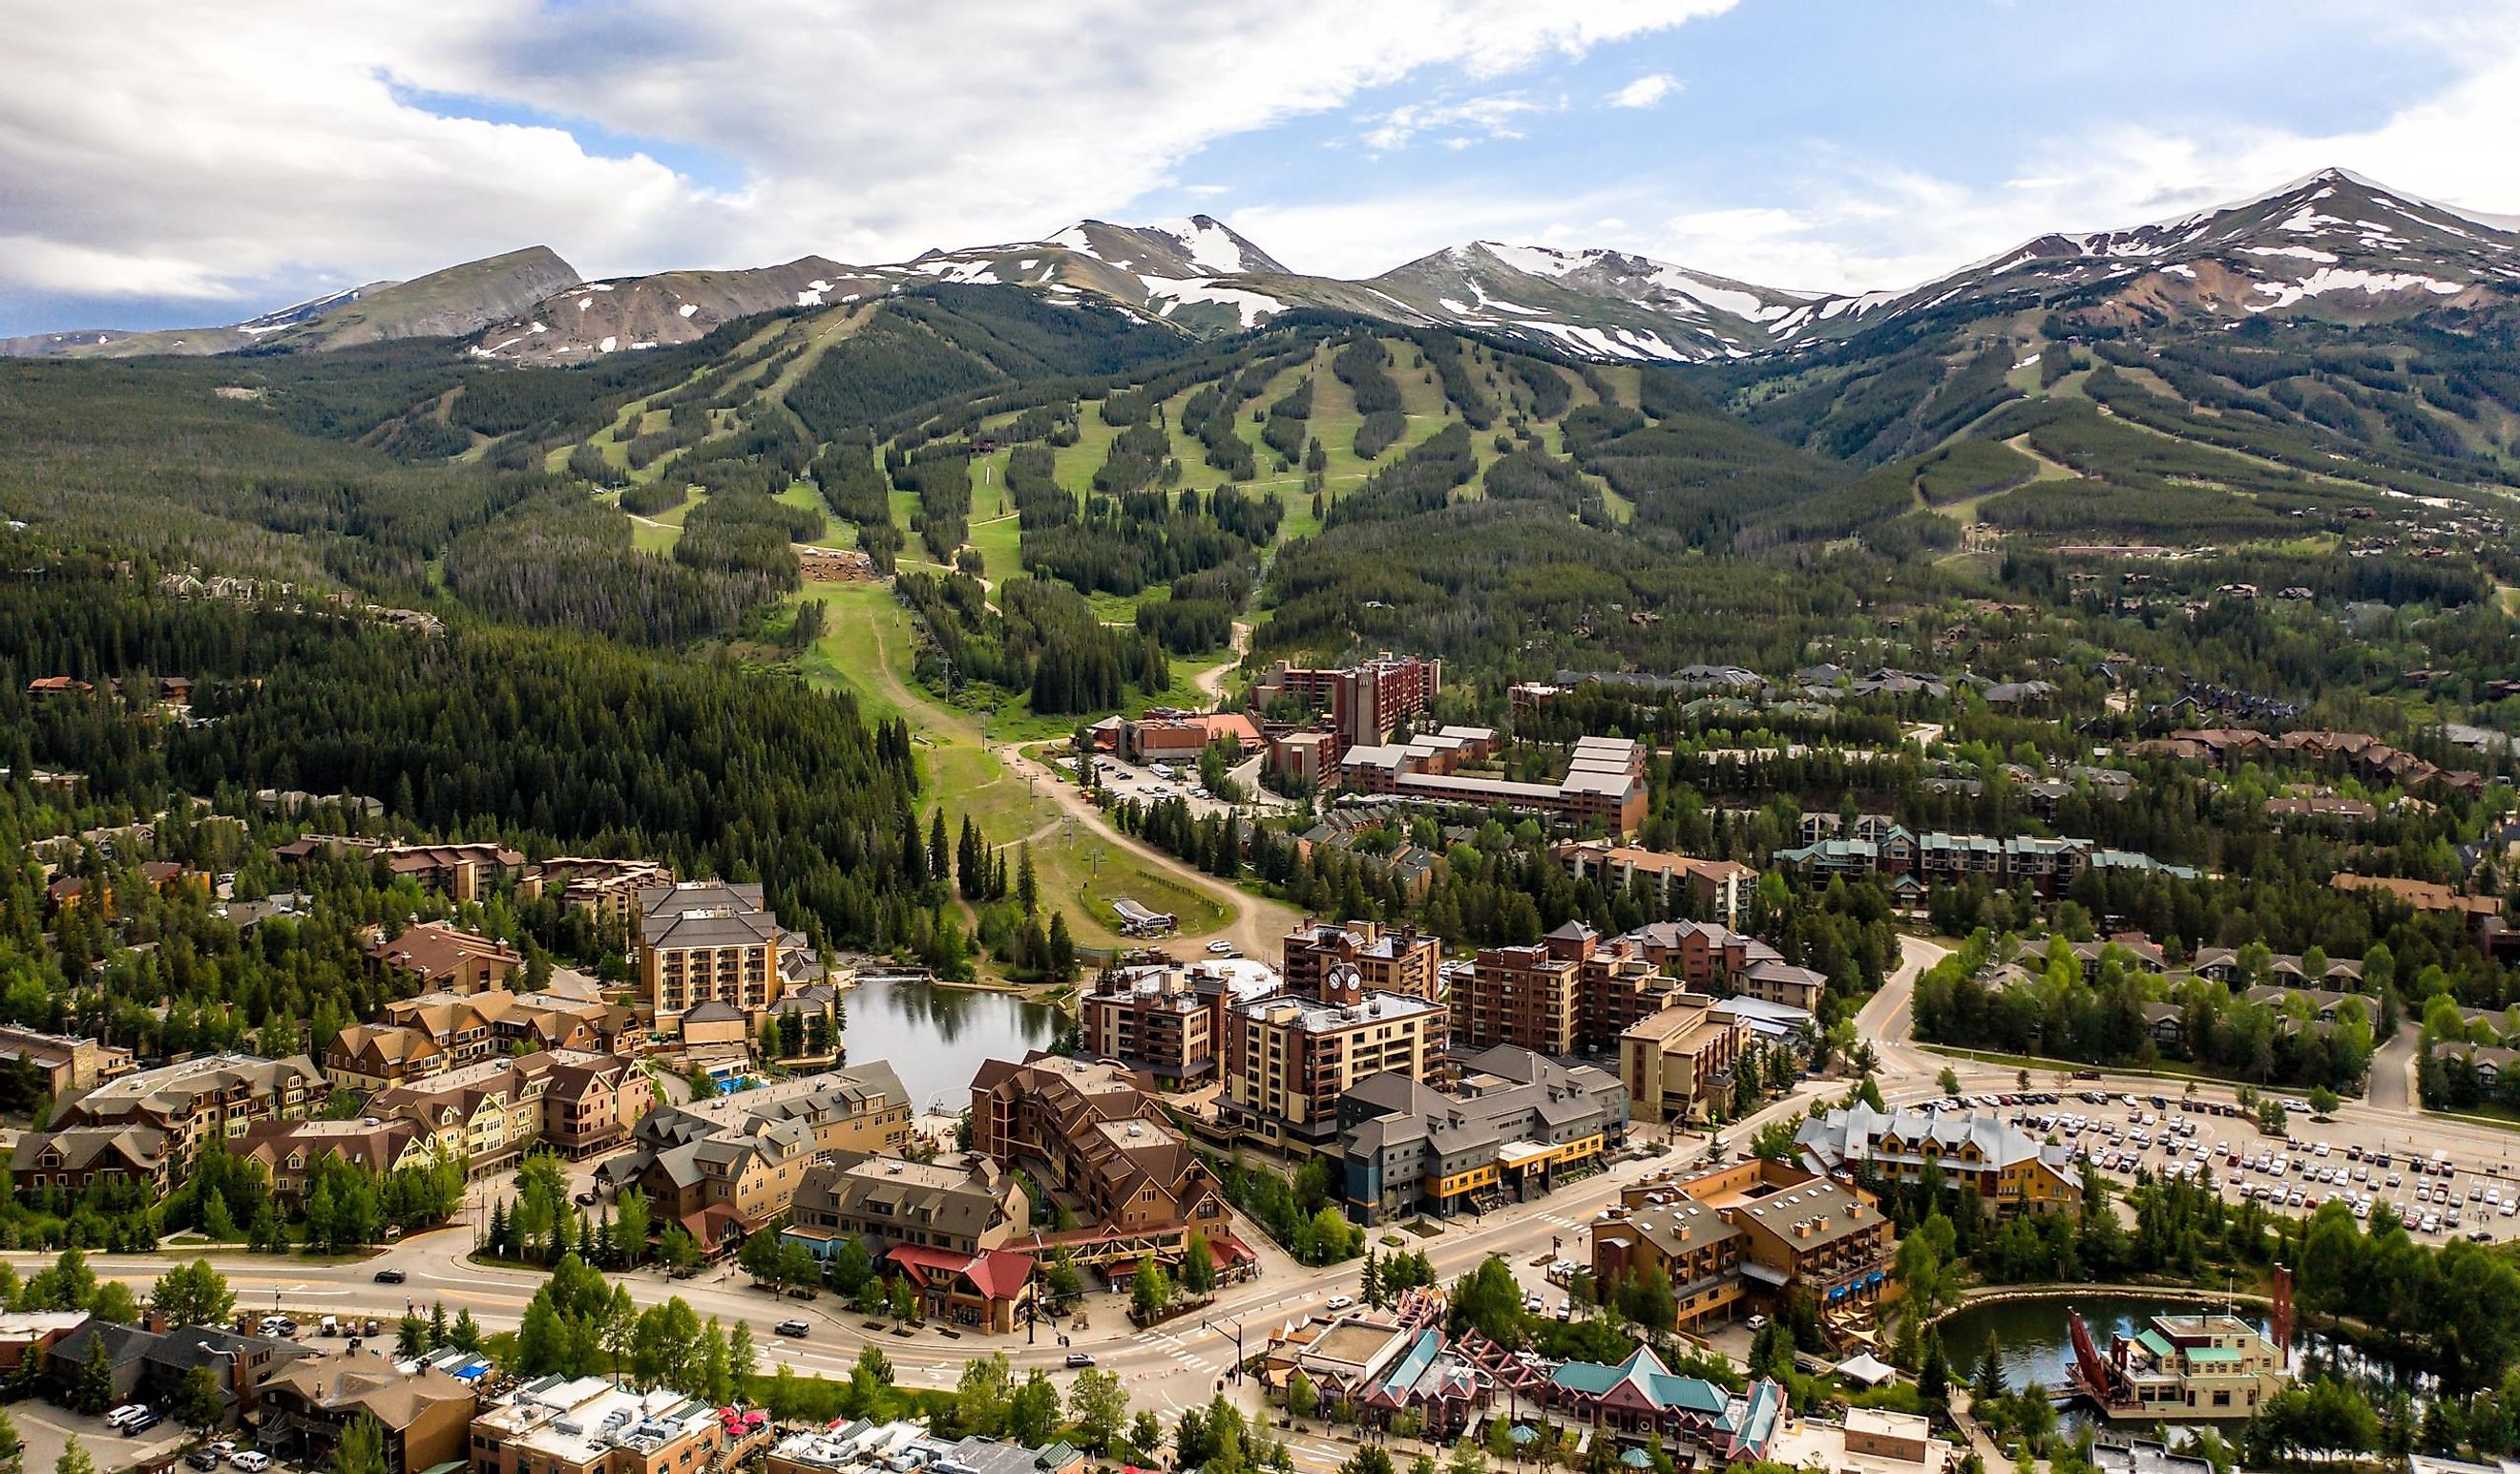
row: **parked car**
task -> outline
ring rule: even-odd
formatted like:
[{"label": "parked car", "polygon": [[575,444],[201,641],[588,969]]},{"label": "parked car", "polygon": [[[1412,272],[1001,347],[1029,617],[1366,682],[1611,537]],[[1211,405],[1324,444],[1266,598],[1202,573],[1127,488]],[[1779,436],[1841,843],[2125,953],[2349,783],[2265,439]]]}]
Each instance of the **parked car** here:
[{"label": "parked car", "polygon": [[145,1411],[124,1424],[120,1432],[127,1438],[135,1438],[158,1424],[162,1420],[155,1411]]},{"label": "parked car", "polygon": [[374,1283],[400,1284],[406,1281],[408,1273],[403,1270],[394,1268],[378,1270],[373,1276]]},{"label": "parked car", "polygon": [[244,1451],[230,1455],[230,1463],[244,1474],[260,1474],[271,1466],[270,1456],[257,1451]]},{"label": "parked car", "polygon": [[1223,940],[1218,940],[1208,943],[1206,949],[1210,954],[1221,955],[1232,950],[1233,943]]},{"label": "parked car", "polygon": [[104,1417],[108,1426],[118,1430],[131,1420],[151,1410],[145,1404],[132,1404],[118,1407],[109,1411]]},{"label": "parked car", "polygon": [[1331,1311],[1342,1311],[1354,1305],[1355,1301],[1354,1297],[1343,1294],[1329,1296],[1326,1303],[1328,1309]]},{"label": "parked car", "polygon": [[578,1192],[573,1199],[579,1206],[593,1206],[597,1201],[597,1194],[592,1188]]},{"label": "parked car", "polygon": [[193,1451],[185,1455],[185,1462],[194,1469],[202,1471],[211,1471],[217,1469],[222,1461],[221,1454],[205,1448]]},{"label": "parked car", "polygon": [[774,1328],[776,1334],[795,1338],[804,1338],[809,1334],[810,1326],[806,1320],[790,1318],[778,1322]]}]

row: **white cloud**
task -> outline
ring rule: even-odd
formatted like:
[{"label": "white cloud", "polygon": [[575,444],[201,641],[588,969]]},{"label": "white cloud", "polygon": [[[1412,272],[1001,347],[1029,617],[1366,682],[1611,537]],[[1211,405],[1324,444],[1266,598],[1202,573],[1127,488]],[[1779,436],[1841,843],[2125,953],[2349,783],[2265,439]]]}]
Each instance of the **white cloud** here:
[{"label": "white cloud", "polygon": [[1360,141],[1374,151],[1400,150],[1420,134],[1459,129],[1440,140],[1445,148],[1460,150],[1481,141],[1517,139],[1523,136],[1518,124],[1534,115],[1562,111],[1563,104],[1539,102],[1517,94],[1498,94],[1452,102],[1407,104],[1379,114]]},{"label": "white cloud", "polygon": [[2052,135],[2032,147],[2015,175],[1983,187],[1843,150],[1816,150],[1759,203],[1716,208],[1671,207],[1634,249],[1767,285],[1845,290],[1906,289],[2047,233],[2131,226],[2251,197],[2326,166],[2340,165],[2403,191],[2480,214],[2520,211],[2520,156],[2502,143],[2520,135],[2520,28],[2508,24],[2509,8],[2488,5],[2464,20],[2430,19],[2416,31],[2457,69],[2452,81],[2367,128],[2307,133],[2241,124],[2179,132],[2148,124],[2117,124]]},{"label": "white cloud", "polygon": [[[1489,79],[1727,8],[1732,0],[1597,0],[1578,11],[1507,0],[1285,0],[1267,6],[1183,7],[1152,0],[1084,0],[1040,8],[957,0],[908,7],[864,0],[737,0],[703,8],[658,0],[581,8],[512,0],[379,0],[320,8],[303,0],[136,0],[112,6],[30,0],[12,24],[10,82],[0,93],[0,290],[216,296],[249,281],[397,276],[536,241],[551,244],[588,274],[781,260],[810,251],[876,261],[1119,211],[1209,142],[1327,109],[1431,68]],[[713,187],[650,156],[600,156],[561,127],[444,118],[412,102],[415,94],[479,99],[484,115],[576,119],[726,162]],[[1509,124],[1470,117],[1446,129],[1463,135]]]},{"label": "white cloud", "polygon": [[1610,107],[1626,109],[1648,109],[1657,105],[1670,95],[1680,90],[1683,84],[1674,76],[1660,72],[1643,75],[1609,95],[1607,101]]}]

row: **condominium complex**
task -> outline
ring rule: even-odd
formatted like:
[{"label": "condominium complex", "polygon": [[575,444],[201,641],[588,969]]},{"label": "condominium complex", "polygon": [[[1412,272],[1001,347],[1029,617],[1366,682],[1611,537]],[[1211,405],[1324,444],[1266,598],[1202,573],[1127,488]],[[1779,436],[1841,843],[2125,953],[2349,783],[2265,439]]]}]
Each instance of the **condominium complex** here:
[{"label": "condominium complex", "polygon": [[59,1035],[16,1025],[0,1026],[0,1062],[21,1064],[33,1071],[44,1092],[57,1099],[130,1072],[134,1066],[130,1050],[103,1044],[94,1038]]},{"label": "condominium complex", "polygon": [[712,1253],[789,1210],[807,1168],[826,1152],[897,1153],[910,1143],[914,1108],[889,1063],[877,1063],[784,1081],[709,1100],[653,1110],[638,1121],[630,1134],[636,1149],[604,1161],[597,1180],[616,1191],[635,1185],[647,1194],[655,1224],[679,1222]]},{"label": "condominium complex", "polygon": [[1372,1076],[1396,1073],[1412,1080],[1424,1079],[1441,1057],[1446,1044],[1446,1006],[1419,997],[1366,992],[1358,970],[1343,963],[1329,967],[1315,996],[1284,994],[1233,1005],[1227,1010],[1223,1094],[1218,1102],[1219,1120],[1247,1138],[1284,1148],[1320,1151],[1329,1147],[1338,1132],[1338,1100],[1353,1085]]},{"label": "condominium complex", "polygon": [[1795,1140],[1805,1162],[1814,1170],[1852,1180],[1867,1175],[1881,1181],[1911,1184],[1935,1174],[1947,1186],[1971,1186],[1990,1209],[2002,1216],[2056,1213],[2081,1202],[2079,1176],[2069,1147],[2048,1144],[2008,1122],[1997,1110],[1932,1111],[1906,1108],[1881,1112],[1860,1103],[1804,1122]]},{"label": "condominium complex", "polygon": [[479,901],[498,885],[515,882],[529,894],[535,893],[534,869],[521,853],[495,843],[397,844],[350,836],[310,834],[273,848],[274,858],[286,862],[317,858],[367,857],[399,880],[407,878],[459,902]]},{"label": "condominium complex", "polygon": [[71,1130],[139,1128],[163,1134],[166,1168],[179,1180],[203,1147],[219,1148],[254,1121],[306,1116],[320,1106],[328,1090],[324,1078],[306,1055],[273,1060],[243,1054],[208,1055],[123,1076],[59,1102],[46,1132],[28,1133],[22,1145]]},{"label": "condominium complex", "polygon": [[1710,922],[1653,922],[1628,935],[1649,962],[1682,980],[1691,991],[1716,996],[1741,996],[1816,1013],[1829,982],[1821,972],[1785,962],[1779,953],[1766,942]]},{"label": "condominium complex", "polygon": [[370,1115],[418,1121],[441,1150],[478,1176],[514,1163],[532,1144],[545,1140],[569,1155],[585,1155],[619,1142],[652,1105],[652,1090],[644,1072],[614,1055],[555,1050],[482,1061],[414,1080],[378,1093],[368,1103]]},{"label": "condominium complex", "polygon": [[1380,1074],[1361,1081],[1339,1097],[1337,1118],[1345,1211],[1359,1223],[1375,1224],[1422,1210],[1447,1217],[1462,1208],[1525,1200],[1552,1189],[1571,1173],[1592,1167],[1624,1139],[1629,1118],[1628,1094],[1615,1077],[1589,1065],[1563,1066],[1528,1050],[1501,1046],[1468,1058],[1453,1091],[1438,1091],[1401,1073]]},{"label": "condominium complex", "polygon": [[1619,1071],[1638,1120],[1655,1123],[1696,1124],[1730,1105],[1733,1068],[1747,1043],[1748,1029],[1708,997],[1683,994],[1670,996],[1667,1006],[1624,1031],[1618,1040]]},{"label": "condominium complex", "polygon": [[784,990],[779,955],[785,936],[777,917],[765,910],[761,884],[696,881],[640,890],[639,970],[642,995],[652,1011],[655,1030],[671,1034],[683,1013],[713,999],[741,1011],[748,1022],[767,1011]]},{"label": "condominium complex", "polygon": [[509,978],[522,973],[527,959],[495,939],[469,932],[440,920],[410,926],[392,940],[375,943],[368,955],[389,971],[409,979],[423,990],[469,994],[503,986]]},{"label": "condominium complex", "polygon": [[1318,922],[1309,921],[1282,939],[1284,980],[1288,992],[1317,994],[1328,971],[1343,964],[1357,970],[1367,991],[1440,1000],[1441,940],[1408,927],[1388,927],[1372,921]]},{"label": "condominium complex", "polygon": [[601,928],[617,928],[624,937],[632,935],[643,913],[638,900],[642,892],[675,884],[671,869],[652,861],[586,857],[562,857],[541,862],[538,868],[541,884],[547,895],[556,887],[564,906],[587,913]]},{"label": "condominium complex", "polygon": [[381,865],[395,878],[406,878],[458,902],[478,901],[504,886],[529,898],[556,892],[564,905],[590,913],[600,925],[609,923],[630,932],[641,914],[636,897],[641,889],[673,884],[671,869],[649,860],[595,857],[560,857],[537,862],[496,843],[396,844],[350,836],[311,834],[275,847],[274,856],[285,862],[362,855]]},{"label": "condominium complex", "polygon": [[361,1419],[372,1419],[380,1435],[386,1474],[413,1474],[467,1461],[468,1429],[478,1408],[474,1386],[427,1363],[402,1365],[378,1350],[351,1351],[292,1362],[261,1384],[262,1421],[258,1431],[272,1452],[309,1468],[329,1466],[346,1431]]},{"label": "condominium complex", "polygon": [[1228,1006],[1239,1002],[1272,996],[1282,990],[1279,975],[1261,963],[1240,960],[1211,960],[1185,965],[1167,964],[1120,968],[1104,976],[1077,1002],[1085,1054],[1110,1059],[1148,1076],[1159,1089],[1178,1090],[1199,1087],[1214,1078],[1225,1044]]},{"label": "condominium complex", "polygon": [[1296,700],[1322,714],[1324,728],[1342,747],[1382,742],[1401,721],[1421,715],[1441,688],[1441,660],[1413,656],[1396,656],[1386,651],[1354,666],[1342,668],[1295,668],[1283,660],[1256,679],[1251,694],[1252,706],[1264,710],[1284,699]]},{"label": "condominium complex", "polygon": [[940,1250],[974,1256],[996,1249],[1029,1230],[1030,1203],[1013,1173],[979,1152],[924,1163],[860,1152],[838,1152],[807,1169],[795,1191],[788,1237],[808,1242],[826,1254],[849,1238],[870,1246],[878,1258],[900,1246]]},{"label": "condominium complex", "polygon": [[1643,821],[1648,802],[1644,748],[1631,738],[1588,737],[1577,740],[1566,775],[1555,783],[1539,783],[1459,774],[1460,750],[1440,742],[1379,743],[1349,748],[1339,759],[1340,785],[1352,792],[1384,793],[1430,803],[1479,808],[1500,807],[1542,815],[1577,827],[1597,822],[1616,834],[1632,831]]},{"label": "condominium complex", "polygon": [[299,1202],[311,1179],[329,1158],[378,1177],[406,1166],[426,1165],[433,1158],[434,1139],[420,1122],[407,1118],[384,1120],[370,1118],[345,1120],[298,1119],[255,1122],[226,1145],[231,1154],[257,1162],[263,1168],[273,1196],[289,1204]]},{"label": "condominium complex", "polygon": [[1636,941],[1624,938],[1605,942],[1582,922],[1568,921],[1535,945],[1481,949],[1466,974],[1456,973],[1450,994],[1454,1039],[1469,1049],[1507,1044],[1557,1057],[1613,1053],[1626,1030],[1661,1009],[1678,985],[1660,973]]},{"label": "condominium complex", "polygon": [[325,1074],[336,1088],[373,1091],[422,1079],[447,1070],[512,1053],[518,1048],[611,1053],[631,1020],[626,1008],[553,991],[520,995],[494,988],[476,993],[434,992],[386,1004],[380,1022],[348,1026],[327,1046],[324,1061]]},{"label": "condominium complex", "polygon": [[1790,1164],[1750,1158],[1696,1175],[1659,1177],[1624,1189],[1620,1201],[1591,1226],[1594,1276],[1605,1294],[1624,1281],[1655,1270],[1668,1281],[1684,1331],[1725,1319],[1745,1309],[1777,1309],[1803,1298],[1820,1311],[1825,1328],[1841,1329],[1861,1321],[1886,1282],[1894,1247],[1892,1227],[1871,1194]]},{"label": "condominium complex", "polygon": [[1881,875],[1894,894],[1912,897],[1933,886],[1972,879],[2006,888],[2027,884],[2046,896],[2057,896],[2086,870],[2112,870],[2194,879],[2200,874],[2193,868],[2160,862],[2142,854],[2109,848],[2088,839],[2028,836],[1998,837],[1934,831],[1917,833],[1879,816],[1862,816],[1852,836],[1811,825],[1814,818],[1837,819],[1833,816],[1806,816],[1806,842],[1775,851],[1775,861],[1817,877]]},{"label": "condominium complex", "polygon": [[1078,1060],[1037,1051],[1020,1063],[986,1060],[973,1080],[972,1146],[1003,1167],[1022,1168],[1045,1191],[1060,1195],[1072,1205],[1079,1221],[1108,1231],[1144,1234],[1203,1229],[1213,1239],[1228,1228],[1227,1204],[1203,1161],[1172,1133],[1140,1077],[1112,1064]]},{"label": "condominium complex", "polygon": [[1664,914],[1678,912],[1732,926],[1758,880],[1758,871],[1739,862],[1702,859],[1595,840],[1560,843],[1550,852],[1575,879],[1591,879],[1606,889],[1623,893],[1641,887]]}]

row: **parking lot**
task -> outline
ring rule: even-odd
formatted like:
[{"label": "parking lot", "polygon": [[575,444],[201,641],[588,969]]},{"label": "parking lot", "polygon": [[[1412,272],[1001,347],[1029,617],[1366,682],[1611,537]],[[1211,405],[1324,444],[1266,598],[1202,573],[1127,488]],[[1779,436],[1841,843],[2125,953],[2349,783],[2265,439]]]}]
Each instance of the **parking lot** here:
[{"label": "parking lot", "polygon": [[2243,1111],[2228,1094],[2201,1091],[2195,1095],[2115,1093],[2090,1089],[1985,1095],[1926,1102],[1946,1108],[1993,1107],[2033,1136],[2061,1142],[2116,1180],[2130,1182],[2139,1168],[2161,1177],[2199,1180],[2230,1198],[2256,1201],[2269,1210],[2306,1216],[2330,1199],[2342,1201],[2364,1223],[2381,1204],[2392,1206],[2417,1239],[2437,1243],[2458,1235],[2484,1240],[2520,1237],[2520,1168],[2505,1145],[2486,1154],[2419,1141],[2415,1122],[2394,1130],[2367,1120],[2315,1120],[2304,1101],[2287,1098],[2286,1132],[2279,1136],[2263,1133],[2253,1111]]},{"label": "parking lot", "polygon": [[137,1438],[125,1438],[108,1427],[103,1417],[73,1413],[44,1401],[25,1399],[8,1405],[8,1414],[25,1445],[21,1466],[30,1470],[53,1470],[73,1435],[101,1470],[111,1470],[158,1462],[171,1456],[188,1437],[185,1429],[171,1423],[161,1423]]},{"label": "parking lot", "polygon": [[[1231,812],[1236,806],[1215,798],[1204,788],[1195,762],[1136,765],[1111,754],[1100,754],[1095,758],[1098,781],[1119,796],[1148,802],[1177,797],[1184,799],[1194,816],[1205,817]],[[1245,802],[1263,808],[1282,805],[1284,801],[1256,785],[1256,758],[1234,770],[1244,784]]]}]

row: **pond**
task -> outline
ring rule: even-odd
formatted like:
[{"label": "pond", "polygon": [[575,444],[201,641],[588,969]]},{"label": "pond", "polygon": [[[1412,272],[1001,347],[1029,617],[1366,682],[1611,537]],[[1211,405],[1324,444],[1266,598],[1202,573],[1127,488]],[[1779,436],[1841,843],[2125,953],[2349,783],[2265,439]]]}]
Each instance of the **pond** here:
[{"label": "pond", "polygon": [[[1944,1347],[1956,1379],[1972,1378],[1992,1335],[2007,1387],[2018,1390],[2034,1380],[2052,1392],[2067,1386],[2073,1356],[2067,1321],[2068,1311],[2080,1311],[2096,1345],[2106,1350],[2114,1334],[2134,1332],[2146,1326],[2153,1316],[2218,1309],[2193,1302],[2154,1296],[2094,1294],[2083,1296],[1993,1301],[1965,1307],[1939,1323]],[[2264,1332],[2270,1323],[2262,1308],[2243,1304],[2237,1313]]]},{"label": "pond", "polygon": [[[1971,1380],[1992,1337],[2007,1387],[2017,1390],[2034,1381],[2053,1393],[2068,1387],[2073,1355],[2067,1319],[2069,1310],[2081,1313],[2096,1345],[2105,1350],[2114,1335],[2142,1329],[2153,1316],[2220,1311],[2221,1304],[2154,1295],[2101,1293],[1984,1302],[1963,1308],[1940,1322],[1940,1330],[1955,1381]],[[2384,1361],[2364,1357],[2349,1346],[2331,1346],[2323,1338],[2296,1333],[2293,1352],[2294,1371],[2304,1371],[2306,1359],[2334,1359],[2339,1370],[2370,1391],[2388,1385],[2411,1385],[2407,1375]],[[2240,1303],[2235,1312],[2265,1334],[2272,1324],[2265,1307]],[[2064,1415],[2069,1426],[2096,1420],[2087,1407],[2077,1406]]]},{"label": "pond", "polygon": [[970,1082],[981,1061],[992,1058],[1020,1061],[1030,1051],[1050,1046],[1059,1021],[1055,1008],[1009,994],[878,978],[842,996],[848,1019],[842,1035],[848,1063],[855,1065],[886,1060],[894,1067],[917,1109],[956,1112],[968,1106]]}]

